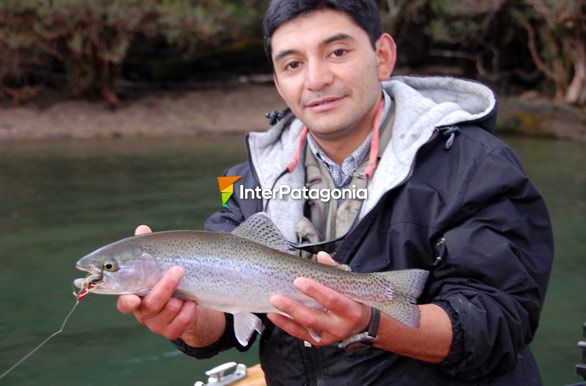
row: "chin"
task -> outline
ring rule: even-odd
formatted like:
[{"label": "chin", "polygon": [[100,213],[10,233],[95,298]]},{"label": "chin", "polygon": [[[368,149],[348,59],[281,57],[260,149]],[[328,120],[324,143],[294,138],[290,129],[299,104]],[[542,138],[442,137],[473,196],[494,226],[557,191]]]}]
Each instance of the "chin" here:
[{"label": "chin", "polygon": [[349,134],[348,128],[349,126],[345,124],[340,124],[341,120],[337,119],[332,122],[326,122],[324,121],[320,122],[316,122],[312,125],[308,126],[314,134],[322,138],[337,138]]}]

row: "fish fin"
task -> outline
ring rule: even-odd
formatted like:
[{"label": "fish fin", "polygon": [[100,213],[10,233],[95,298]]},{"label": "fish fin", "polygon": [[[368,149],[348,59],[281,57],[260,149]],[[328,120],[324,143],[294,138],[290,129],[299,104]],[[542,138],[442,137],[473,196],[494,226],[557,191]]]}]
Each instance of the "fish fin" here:
[{"label": "fish fin", "polygon": [[297,254],[298,252],[284,236],[266,212],[259,212],[249,217],[235,229],[232,232],[233,235],[250,240],[255,242],[280,251],[291,254]]},{"label": "fish fin", "polygon": [[243,346],[247,346],[248,342],[249,342],[252,335],[255,330],[260,334],[262,330],[262,322],[259,317],[252,313],[238,313],[234,315],[234,329],[236,337],[239,343]]},{"label": "fish fin", "polygon": [[429,272],[425,270],[417,269],[410,269],[404,270],[372,273],[379,285],[382,285],[383,301],[370,303],[369,305],[374,306],[387,315],[411,328],[419,328],[420,313],[417,304],[417,299],[421,294],[426,283]]},{"label": "fish fin", "polygon": [[321,332],[317,330],[313,329],[308,329],[308,331],[310,335],[316,342],[320,342],[321,340]]}]

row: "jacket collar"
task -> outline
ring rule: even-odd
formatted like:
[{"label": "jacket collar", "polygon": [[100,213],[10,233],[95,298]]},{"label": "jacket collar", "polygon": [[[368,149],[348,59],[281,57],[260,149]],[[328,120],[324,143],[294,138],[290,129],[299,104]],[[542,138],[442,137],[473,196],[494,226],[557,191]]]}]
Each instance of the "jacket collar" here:
[{"label": "jacket collar", "polygon": [[[368,198],[364,203],[359,216],[364,217],[376,204],[385,192],[401,184],[410,174],[418,149],[431,139],[437,128],[458,125],[465,123],[475,123],[489,130],[493,128],[496,99],[491,90],[480,83],[448,77],[410,77],[396,76],[382,83],[385,90],[395,102],[395,114],[391,140],[384,150],[376,171],[368,187]],[[248,137],[248,144],[251,164],[257,175],[261,188],[272,189],[287,186],[293,188],[303,188],[305,180],[303,166],[298,166],[292,173],[286,173],[287,166],[295,153],[298,138],[304,125],[290,113],[284,119],[267,131],[251,133]],[[303,215],[303,201],[287,197],[279,200],[273,199],[268,204],[267,211],[288,240],[292,241],[296,239],[295,226]]]}]

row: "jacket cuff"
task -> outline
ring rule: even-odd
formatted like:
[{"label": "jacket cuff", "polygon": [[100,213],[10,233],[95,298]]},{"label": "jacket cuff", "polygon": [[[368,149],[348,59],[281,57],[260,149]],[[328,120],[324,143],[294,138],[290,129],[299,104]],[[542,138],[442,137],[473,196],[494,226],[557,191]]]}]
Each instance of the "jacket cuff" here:
[{"label": "jacket cuff", "polygon": [[220,338],[214,343],[208,346],[199,348],[193,347],[189,345],[180,339],[172,340],[171,341],[177,349],[187,355],[200,359],[207,359],[212,357],[223,351],[231,348],[235,348],[241,352],[246,351],[252,346],[256,337],[255,333],[247,346],[240,345],[234,335],[233,322],[233,315],[225,312],[226,322],[226,326],[224,331]]},{"label": "jacket cuff", "polygon": [[464,343],[464,335],[459,314],[448,301],[442,300],[432,302],[442,308],[448,315],[451,321],[452,327],[452,341],[449,353],[439,365],[445,372],[449,374],[450,370],[460,365],[464,357],[465,350]]}]

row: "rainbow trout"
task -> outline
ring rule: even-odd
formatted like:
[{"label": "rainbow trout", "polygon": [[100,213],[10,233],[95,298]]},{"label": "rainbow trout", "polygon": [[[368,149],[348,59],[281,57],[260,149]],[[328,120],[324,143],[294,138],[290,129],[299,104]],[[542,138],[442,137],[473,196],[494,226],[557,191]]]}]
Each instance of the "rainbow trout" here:
[{"label": "rainbow trout", "polygon": [[337,267],[320,264],[292,254],[291,246],[266,214],[260,213],[251,217],[231,233],[220,233],[200,231],[174,231],[158,232],[127,238],[105,246],[80,259],[76,264],[77,268],[90,274],[85,278],[76,279],[74,283],[78,288],[89,288],[90,293],[116,295],[127,294],[146,295],[167,270],[174,266],[181,266],[186,272],[175,294],[179,298],[194,300],[201,306],[233,314],[235,335],[241,344],[246,345],[255,330],[261,332],[262,322],[254,313],[280,312],[270,305],[269,300],[274,294],[282,294],[297,300],[311,307],[322,308],[319,304],[296,289],[292,282],[298,277],[310,278],[339,292],[356,301],[378,308],[384,313],[410,327],[417,327],[419,323],[419,313],[416,302],[425,284],[429,272],[417,269],[374,273],[358,273],[345,271]]}]

